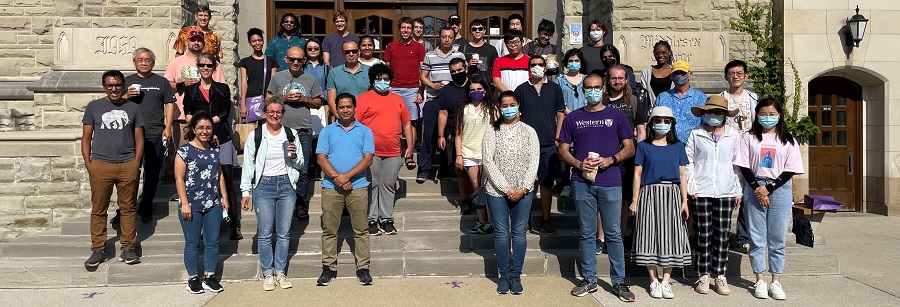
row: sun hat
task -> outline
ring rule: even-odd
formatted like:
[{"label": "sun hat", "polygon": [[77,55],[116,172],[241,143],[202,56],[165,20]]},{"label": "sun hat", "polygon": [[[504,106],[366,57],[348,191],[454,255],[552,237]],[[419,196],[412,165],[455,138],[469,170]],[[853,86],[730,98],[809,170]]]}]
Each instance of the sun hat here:
[{"label": "sun hat", "polygon": [[708,110],[720,109],[726,111],[728,117],[733,117],[738,114],[739,110],[728,110],[728,100],[724,97],[717,95],[708,95],[705,105],[699,106],[691,107],[691,111],[693,115],[699,117],[703,116],[704,112]]}]

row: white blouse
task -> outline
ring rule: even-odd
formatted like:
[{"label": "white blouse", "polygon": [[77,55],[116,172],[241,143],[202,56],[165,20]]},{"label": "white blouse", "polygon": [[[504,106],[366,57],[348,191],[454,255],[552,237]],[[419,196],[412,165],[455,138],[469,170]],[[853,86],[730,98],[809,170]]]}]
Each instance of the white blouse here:
[{"label": "white blouse", "polygon": [[485,171],[486,177],[485,189],[488,194],[497,197],[503,197],[509,189],[518,189],[525,188],[529,190],[533,189],[537,174],[540,151],[539,141],[535,130],[526,124],[519,122],[511,126],[507,125],[501,125],[499,131],[491,127],[485,132],[482,147],[483,166]]}]

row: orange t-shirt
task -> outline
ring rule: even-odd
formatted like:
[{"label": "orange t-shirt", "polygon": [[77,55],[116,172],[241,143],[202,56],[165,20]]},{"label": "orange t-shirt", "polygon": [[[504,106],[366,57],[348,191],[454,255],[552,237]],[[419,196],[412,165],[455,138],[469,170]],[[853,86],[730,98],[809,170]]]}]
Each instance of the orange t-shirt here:
[{"label": "orange t-shirt", "polygon": [[355,117],[358,121],[372,130],[374,136],[375,146],[375,155],[381,157],[394,157],[401,156],[401,147],[400,138],[402,134],[403,123],[410,122],[411,119],[404,101],[401,96],[394,93],[389,93],[386,95],[381,95],[371,90],[361,94],[357,98],[357,104]]}]

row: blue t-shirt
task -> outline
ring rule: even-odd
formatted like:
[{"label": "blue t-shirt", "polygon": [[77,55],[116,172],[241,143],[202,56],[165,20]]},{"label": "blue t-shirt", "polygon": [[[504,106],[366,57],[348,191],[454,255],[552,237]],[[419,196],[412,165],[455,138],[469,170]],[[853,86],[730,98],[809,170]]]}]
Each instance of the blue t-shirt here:
[{"label": "blue t-shirt", "polygon": [[349,72],[345,65],[338,66],[330,70],[327,77],[325,90],[334,89],[336,94],[349,93],[357,97],[361,94],[369,90],[370,84],[369,75],[368,77],[369,66],[360,64],[360,68],[354,73]]},{"label": "blue t-shirt", "polygon": [[565,105],[571,111],[584,107],[586,104],[586,98],[583,92],[583,80],[577,84],[574,84],[569,81],[564,74],[560,74],[556,79],[556,83],[561,87]]},{"label": "blue t-shirt", "polygon": [[267,56],[274,57],[278,63],[278,71],[288,70],[288,65],[285,61],[284,58],[288,49],[294,46],[305,48],[307,41],[308,40],[297,35],[293,35],[288,39],[281,35],[275,35],[266,45],[265,55]]},{"label": "blue t-shirt", "polygon": [[[575,110],[568,114],[563,122],[559,138],[562,143],[566,143],[575,149],[574,157],[580,161],[586,159],[589,152],[596,152],[602,157],[611,157],[620,151],[622,141],[633,137],[633,131],[625,114],[617,109],[607,107],[602,110],[594,112],[587,112],[584,108]],[[593,183],[594,186],[616,187],[622,185],[621,178],[621,173],[618,163],[607,168],[599,170]],[[572,181],[587,183],[579,169],[572,167]]]},{"label": "blue t-shirt", "polygon": [[675,128],[677,136],[681,142],[686,142],[691,130],[697,127],[701,122],[700,117],[695,116],[690,112],[691,107],[698,106],[702,106],[706,104],[707,95],[704,93],[691,87],[683,97],[678,97],[675,88],[659,94],[655,102],[655,106],[665,106],[671,108],[674,116],[676,120],[676,124]]},{"label": "blue t-shirt", "polygon": [[177,153],[186,165],[185,184],[187,195],[187,202],[190,206],[192,211],[199,211],[206,212],[217,206],[220,206],[222,198],[219,189],[219,148],[213,145],[208,149],[203,149],[195,147],[189,143],[187,143],[178,148]]},{"label": "blue t-shirt", "polygon": [[664,146],[659,146],[641,141],[637,146],[634,161],[635,165],[643,166],[641,177],[641,186],[646,185],[659,183],[665,181],[676,183],[680,183],[680,171],[678,167],[688,165],[688,159],[685,150],[685,142],[680,142]]},{"label": "blue t-shirt", "polygon": [[314,67],[311,63],[307,62],[304,69],[304,72],[308,73],[314,77],[317,81],[319,86],[323,93],[323,99],[327,102],[327,94],[324,87],[326,84],[326,73],[327,67],[326,69],[326,64],[322,63]]},{"label": "blue t-shirt", "polygon": [[[372,131],[364,125],[356,121],[353,126],[349,131],[340,126],[339,121],[335,122],[323,128],[320,134],[316,150],[316,154],[324,154],[337,173],[342,174],[348,172],[361,161],[366,153],[374,155],[375,149],[374,136]],[[363,172],[350,179],[354,189],[362,188],[368,186],[369,182],[366,177],[366,172]],[[342,188],[336,187],[332,178],[325,176],[321,187],[337,190],[343,190]]]}]

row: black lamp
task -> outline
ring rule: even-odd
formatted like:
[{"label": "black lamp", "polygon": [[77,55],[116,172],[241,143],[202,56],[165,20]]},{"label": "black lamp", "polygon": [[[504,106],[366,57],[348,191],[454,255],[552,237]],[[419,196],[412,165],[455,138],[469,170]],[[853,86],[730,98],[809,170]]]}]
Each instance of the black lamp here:
[{"label": "black lamp", "polygon": [[859,47],[859,43],[863,38],[867,24],[869,20],[863,16],[859,14],[859,7],[857,6],[856,10],[856,14],[847,21],[855,47]]}]

